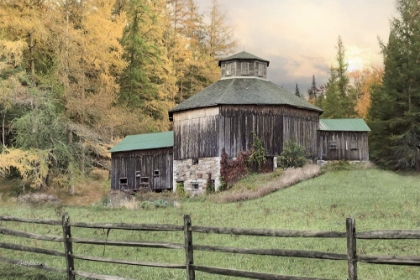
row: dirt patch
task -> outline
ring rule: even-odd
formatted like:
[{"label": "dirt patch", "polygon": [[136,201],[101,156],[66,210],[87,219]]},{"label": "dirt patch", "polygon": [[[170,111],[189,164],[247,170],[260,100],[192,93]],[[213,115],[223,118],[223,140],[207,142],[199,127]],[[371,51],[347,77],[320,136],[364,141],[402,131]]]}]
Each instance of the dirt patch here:
[{"label": "dirt patch", "polygon": [[277,190],[286,188],[305,180],[313,178],[319,176],[322,172],[320,166],[315,164],[308,164],[301,168],[289,168],[283,171],[283,173],[279,177],[254,190],[244,189],[224,192],[212,195],[210,199],[215,202],[222,203],[239,201],[253,199],[262,197],[271,193]]},{"label": "dirt patch", "polygon": [[20,203],[32,205],[60,204],[62,202],[56,196],[43,193],[28,193],[30,194],[21,195],[17,198],[17,202]]}]

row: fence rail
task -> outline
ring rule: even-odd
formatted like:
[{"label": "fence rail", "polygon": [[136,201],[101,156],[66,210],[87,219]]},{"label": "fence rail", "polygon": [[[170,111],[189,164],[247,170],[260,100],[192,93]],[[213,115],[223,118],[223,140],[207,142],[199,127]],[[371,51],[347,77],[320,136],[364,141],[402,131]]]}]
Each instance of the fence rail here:
[{"label": "fence rail", "polygon": [[[313,279],[328,280],[324,279],[299,276],[291,276],[198,265],[194,263],[194,251],[204,251],[241,254],[286,257],[307,258],[348,261],[348,279],[353,280],[357,279],[357,264],[361,262],[374,264],[397,265],[420,266],[420,256],[389,256],[357,255],[356,239],[420,239],[420,230],[382,230],[357,233],[354,218],[346,218],[346,232],[326,231],[306,231],[259,229],[248,229],[217,227],[192,226],[190,215],[184,215],[184,225],[159,224],[91,223],[72,223],[66,212],[61,221],[56,220],[29,219],[14,217],[0,216],[0,221],[5,221],[52,225],[61,225],[63,230],[63,236],[43,235],[1,227],[0,234],[31,239],[63,243],[64,251],[59,251],[0,242],[0,248],[12,250],[31,252],[62,257],[66,258],[66,269],[61,269],[31,262],[26,263],[20,260],[16,260],[0,257],[1,262],[41,269],[49,271],[67,274],[67,279],[74,279],[78,276],[97,279],[112,280],[125,280],[129,278],[108,275],[104,275],[76,270],[74,264],[75,259],[97,262],[172,269],[186,269],[187,280],[195,280],[195,271],[199,271],[219,275],[242,277],[256,279],[290,279],[309,280]],[[223,234],[247,236],[294,238],[347,238],[347,250],[346,254],[304,250],[266,249],[256,249],[198,245],[193,245],[193,233]],[[73,253],[73,244],[85,244],[127,247],[137,247],[185,250],[185,264],[178,264],[125,260],[83,255]],[[184,243],[133,241],[102,240],[72,237],[71,227],[103,229],[115,229],[137,231],[178,231],[184,233]]]}]

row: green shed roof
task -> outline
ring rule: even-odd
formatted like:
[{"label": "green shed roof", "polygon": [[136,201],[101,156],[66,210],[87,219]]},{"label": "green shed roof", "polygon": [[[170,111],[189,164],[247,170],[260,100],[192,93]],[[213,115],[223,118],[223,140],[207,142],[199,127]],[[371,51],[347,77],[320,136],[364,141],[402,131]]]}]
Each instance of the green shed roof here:
[{"label": "green shed roof", "polygon": [[158,148],[173,147],[174,141],[173,131],[167,131],[169,132],[164,132],[144,134],[133,135],[127,136],[120,142],[110,150],[111,153],[118,152],[137,150],[157,149]]},{"label": "green shed roof", "polygon": [[225,61],[236,60],[257,60],[265,62],[267,62],[267,66],[269,66],[269,61],[256,56],[244,51],[243,51],[239,53],[222,59],[220,59],[218,65],[221,66],[221,63]]},{"label": "green shed roof", "polygon": [[367,132],[371,131],[363,119],[359,118],[360,119],[320,119],[319,128],[320,131],[350,131],[363,132]]},{"label": "green shed roof", "polygon": [[323,110],[315,106],[305,100],[267,80],[256,78],[247,78],[235,77],[237,78],[222,79],[214,83],[181,103],[168,112],[171,118],[173,112],[182,111],[192,109],[210,107],[220,105],[289,105],[294,107],[307,109],[320,112]]}]

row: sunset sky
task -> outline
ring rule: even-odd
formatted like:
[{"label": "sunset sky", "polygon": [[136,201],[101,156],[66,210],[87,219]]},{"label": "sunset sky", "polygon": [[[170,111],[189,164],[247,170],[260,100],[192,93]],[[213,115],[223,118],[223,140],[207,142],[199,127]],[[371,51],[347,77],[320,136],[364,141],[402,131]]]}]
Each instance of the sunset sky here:
[{"label": "sunset sky", "polygon": [[[229,23],[234,27],[236,38],[238,42],[237,52],[246,51],[270,61],[268,76],[269,80],[294,92],[297,82],[301,93],[306,93],[314,74],[318,86],[326,82],[329,75],[329,66],[335,62],[337,40],[340,35],[346,50],[346,57],[349,64],[349,71],[373,64],[382,64],[382,57],[377,37],[387,43],[390,27],[389,21],[396,15],[395,0],[228,0],[219,0],[219,3],[225,12]],[[196,0],[201,10],[208,10],[212,0]]]}]

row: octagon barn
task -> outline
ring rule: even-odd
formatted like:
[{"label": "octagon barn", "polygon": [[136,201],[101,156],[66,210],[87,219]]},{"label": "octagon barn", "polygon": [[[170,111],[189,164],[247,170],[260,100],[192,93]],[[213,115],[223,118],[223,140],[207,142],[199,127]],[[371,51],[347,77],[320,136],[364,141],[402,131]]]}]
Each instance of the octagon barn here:
[{"label": "octagon barn", "polygon": [[199,193],[204,191],[208,180],[214,180],[215,188],[220,188],[220,162],[223,148],[230,159],[235,158],[240,151],[250,150],[253,146],[252,131],[261,139],[268,158],[272,158],[280,154],[286,141],[293,140],[306,148],[307,153],[316,157],[317,153],[317,131],[322,110],[303,99],[267,80],[268,61],[246,52],[242,52],[219,61],[219,66],[221,70],[221,79],[178,105],[169,111],[169,117],[173,124],[174,141],[173,154],[173,188],[182,183],[185,190]]}]

